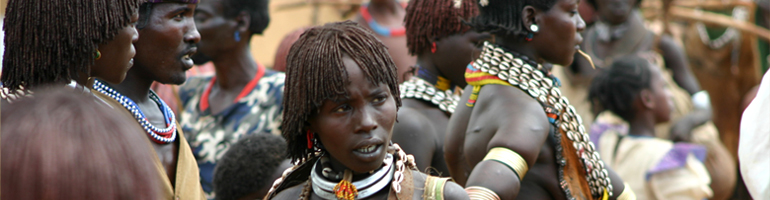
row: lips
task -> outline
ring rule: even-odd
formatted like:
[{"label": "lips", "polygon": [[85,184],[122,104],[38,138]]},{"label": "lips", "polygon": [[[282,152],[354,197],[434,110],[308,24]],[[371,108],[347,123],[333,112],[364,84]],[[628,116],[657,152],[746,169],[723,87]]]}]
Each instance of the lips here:
[{"label": "lips", "polygon": [[191,57],[196,53],[197,53],[197,47],[194,47],[190,48],[182,55],[180,59],[183,64],[184,70],[188,70],[192,68],[194,64],[194,63]]},{"label": "lips", "polygon": [[357,152],[366,154],[373,153],[379,145],[371,145],[367,146],[353,150]]},{"label": "lips", "polygon": [[358,159],[364,162],[373,162],[380,158],[382,151],[384,151],[384,143],[382,139],[376,138],[370,138],[360,142],[359,144],[355,146],[352,152]]}]

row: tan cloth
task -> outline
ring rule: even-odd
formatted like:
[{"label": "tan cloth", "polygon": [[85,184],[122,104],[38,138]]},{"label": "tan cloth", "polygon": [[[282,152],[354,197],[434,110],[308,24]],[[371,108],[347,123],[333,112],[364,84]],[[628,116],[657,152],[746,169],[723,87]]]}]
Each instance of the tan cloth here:
[{"label": "tan cloth", "polygon": [[[158,174],[158,178],[162,180],[163,184],[163,199],[172,200],[206,200],[204,193],[200,184],[198,167],[196,161],[179,125],[177,124],[178,137],[177,142],[178,148],[175,186],[172,185],[162,164],[156,154],[153,156]],[[111,107],[133,119],[133,115],[118,102],[115,100],[97,91],[92,90],[96,97],[104,101]],[[148,137],[147,148],[152,149],[152,153],[156,153]],[[136,133],[146,135],[146,132]],[[137,121],[136,125],[141,126]]]},{"label": "tan cloth", "polygon": [[711,181],[708,172],[703,163],[692,154],[687,155],[686,164],[682,167],[651,173],[664,159],[674,146],[673,142],[651,137],[634,137],[630,136],[622,137],[617,132],[609,130],[600,136],[598,146],[600,154],[606,164],[613,168],[618,175],[632,188],[639,200],[646,200],[706,199],[713,195],[709,185]]}]

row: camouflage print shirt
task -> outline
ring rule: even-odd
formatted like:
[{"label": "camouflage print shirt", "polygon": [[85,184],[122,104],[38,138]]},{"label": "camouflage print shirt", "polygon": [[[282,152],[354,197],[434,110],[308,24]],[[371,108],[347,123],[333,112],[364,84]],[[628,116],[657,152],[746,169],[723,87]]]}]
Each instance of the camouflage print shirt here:
[{"label": "camouflage print shirt", "polygon": [[199,166],[201,178],[201,184],[209,199],[213,199],[213,174],[217,162],[233,143],[246,134],[253,134],[264,133],[280,135],[280,126],[282,119],[282,102],[285,74],[265,68],[264,76],[257,83],[251,92],[246,95],[220,113],[212,113],[210,108],[201,109],[201,98],[204,92],[209,89],[213,76],[202,76],[188,78],[187,82],[178,90],[182,105],[182,109],[179,114],[179,119]]}]

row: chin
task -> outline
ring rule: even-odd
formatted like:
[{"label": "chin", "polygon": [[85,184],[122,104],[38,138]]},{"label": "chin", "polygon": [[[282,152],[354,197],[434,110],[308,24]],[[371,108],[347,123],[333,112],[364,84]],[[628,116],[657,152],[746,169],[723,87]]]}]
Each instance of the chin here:
[{"label": "chin", "polygon": [[174,74],[171,78],[167,83],[162,83],[165,84],[181,85],[184,84],[186,81],[186,74],[185,72],[181,72],[181,73]]}]

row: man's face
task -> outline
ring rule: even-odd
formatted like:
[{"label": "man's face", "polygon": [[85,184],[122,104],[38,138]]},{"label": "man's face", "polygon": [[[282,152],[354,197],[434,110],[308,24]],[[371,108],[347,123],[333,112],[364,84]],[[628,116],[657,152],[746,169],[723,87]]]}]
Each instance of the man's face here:
[{"label": "man's face", "polygon": [[200,35],[196,29],[193,17],[197,4],[175,3],[160,3],[153,4],[148,18],[147,25],[139,31],[139,41],[135,44],[137,52],[135,59],[135,70],[139,70],[140,76],[144,76],[158,82],[166,84],[181,84],[185,82],[186,78],[185,71],[189,69],[193,66],[193,61],[190,56],[197,52],[196,43],[200,42]]}]

